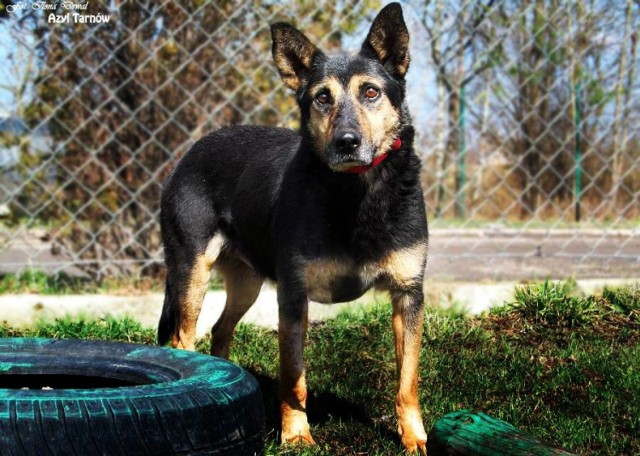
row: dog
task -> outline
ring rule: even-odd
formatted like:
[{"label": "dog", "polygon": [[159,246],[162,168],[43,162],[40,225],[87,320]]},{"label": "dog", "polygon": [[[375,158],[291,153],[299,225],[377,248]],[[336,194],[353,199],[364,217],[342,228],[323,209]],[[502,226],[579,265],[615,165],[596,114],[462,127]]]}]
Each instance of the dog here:
[{"label": "dog", "polygon": [[406,450],[426,453],[426,437],[418,401],[418,361],[423,323],[423,278],[426,266],[428,231],[420,174],[421,164],[412,146],[414,132],[406,100],[405,76],[409,65],[409,35],[399,3],[384,7],[374,20],[360,51],[354,55],[326,55],[296,28],[283,22],[271,25],[273,59],[285,85],[294,91],[301,115],[300,131],[262,126],[230,126],[212,133],[197,141],[177,165],[165,184],[161,199],[161,226],[167,270],[165,299],[158,331],[158,343],[194,350],[195,328],[213,267],[225,279],[226,305],[212,332],[211,355],[227,358],[235,326],[256,299],[264,279],[276,282],[279,316],[281,442],[314,444],[306,414],[307,391],[302,354],[308,319],[308,299],[326,304],[354,300],[371,288],[389,291],[392,303],[398,383],[395,403],[401,440]]}]

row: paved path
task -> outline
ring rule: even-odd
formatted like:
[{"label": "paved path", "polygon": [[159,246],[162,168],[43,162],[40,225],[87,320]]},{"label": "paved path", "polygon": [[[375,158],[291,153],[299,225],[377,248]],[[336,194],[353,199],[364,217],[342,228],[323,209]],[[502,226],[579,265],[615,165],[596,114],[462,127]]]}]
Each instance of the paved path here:
[{"label": "paved path", "polygon": [[[439,281],[473,282],[554,278],[640,278],[640,230],[556,230],[549,232],[545,230],[518,230],[496,229],[470,230],[441,229],[431,231],[428,271],[428,276]],[[28,265],[53,272],[70,263],[70,259],[51,254],[51,243],[31,231],[6,245],[0,237],[0,272],[16,271]]]},{"label": "paved path", "polygon": [[538,280],[548,278],[640,278],[640,230],[620,230],[607,232],[596,230],[560,230],[549,232],[545,230],[433,230],[431,234],[428,269],[428,277],[438,280],[470,282],[483,281],[501,281]]},{"label": "paved path", "polygon": [[[505,230],[433,230],[431,234],[429,258],[425,288],[428,304],[438,306],[457,305],[476,313],[511,299],[515,284],[523,280],[577,278],[585,290],[602,287],[606,279],[613,285],[640,282],[640,230],[608,232],[585,230],[578,232],[570,230],[552,232],[529,230],[524,232]],[[0,295],[0,320],[15,326],[30,326],[40,320],[51,320],[65,316],[99,318],[109,314],[118,317],[129,315],[149,327],[155,327],[159,318],[163,297],[160,293],[138,296],[121,297],[108,295],[56,296],[22,295],[18,296]],[[0,242],[0,272],[15,271],[29,264],[40,269],[54,271],[69,260],[51,254],[50,243],[30,233],[6,249]],[[275,291],[272,286],[265,285],[256,303],[243,320],[271,328],[277,327],[277,308]],[[199,336],[206,334],[217,319],[224,305],[224,292],[208,292],[197,330]],[[353,304],[330,306],[312,303],[310,310],[310,320],[320,320],[334,316],[345,309],[353,309]],[[386,300],[386,296],[369,293],[355,306],[377,300]],[[624,279],[613,283],[610,278]],[[598,279],[588,283],[589,278]]]}]

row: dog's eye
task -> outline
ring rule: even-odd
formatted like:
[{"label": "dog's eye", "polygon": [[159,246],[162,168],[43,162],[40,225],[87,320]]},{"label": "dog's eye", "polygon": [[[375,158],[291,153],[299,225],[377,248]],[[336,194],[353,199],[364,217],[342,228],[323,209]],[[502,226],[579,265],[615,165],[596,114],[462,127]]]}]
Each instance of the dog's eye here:
[{"label": "dog's eye", "polygon": [[366,98],[372,100],[378,97],[380,91],[376,88],[372,86],[368,86],[365,90],[364,94]]},{"label": "dog's eye", "polygon": [[325,105],[329,103],[330,101],[330,97],[328,93],[326,92],[320,92],[315,98],[316,102],[321,105]]}]

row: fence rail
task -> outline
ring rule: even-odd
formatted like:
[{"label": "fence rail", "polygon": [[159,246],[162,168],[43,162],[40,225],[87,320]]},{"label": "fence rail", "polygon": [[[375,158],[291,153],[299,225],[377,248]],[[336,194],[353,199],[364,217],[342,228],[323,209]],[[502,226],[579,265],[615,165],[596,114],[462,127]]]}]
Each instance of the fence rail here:
[{"label": "fence rail", "polygon": [[[294,23],[325,50],[357,50],[381,4],[346,0],[317,2],[192,1],[178,2],[0,2],[0,180],[0,271],[32,267],[100,276],[113,273],[157,273],[162,260],[158,220],[160,186],[180,156],[205,132],[227,124],[255,123],[296,127],[297,113],[293,98],[283,87],[271,61],[269,23],[282,20]],[[434,235],[431,244],[431,275],[456,278],[544,277],[548,275],[639,276],[640,270],[640,92],[637,43],[640,26],[640,4],[633,1],[567,1],[428,0],[402,3],[412,40],[407,90],[417,132],[416,148],[422,160],[425,201]],[[70,4],[87,9],[68,10]]]}]

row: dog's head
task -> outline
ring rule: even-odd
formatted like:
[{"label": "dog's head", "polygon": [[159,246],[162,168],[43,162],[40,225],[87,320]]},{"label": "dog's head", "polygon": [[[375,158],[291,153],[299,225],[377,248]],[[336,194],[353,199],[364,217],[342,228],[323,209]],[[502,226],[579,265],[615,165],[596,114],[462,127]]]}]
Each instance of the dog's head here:
[{"label": "dog's head", "polygon": [[273,57],[285,85],[294,90],[301,110],[301,121],[302,133],[310,138],[315,152],[335,171],[347,171],[368,166],[380,159],[390,150],[399,148],[398,136],[402,127],[410,122],[405,100],[405,77],[409,64],[409,36],[399,3],[392,3],[381,10],[376,18],[360,51],[354,55],[328,56],[319,50],[297,29],[285,23],[274,24],[271,28],[273,40]]}]

